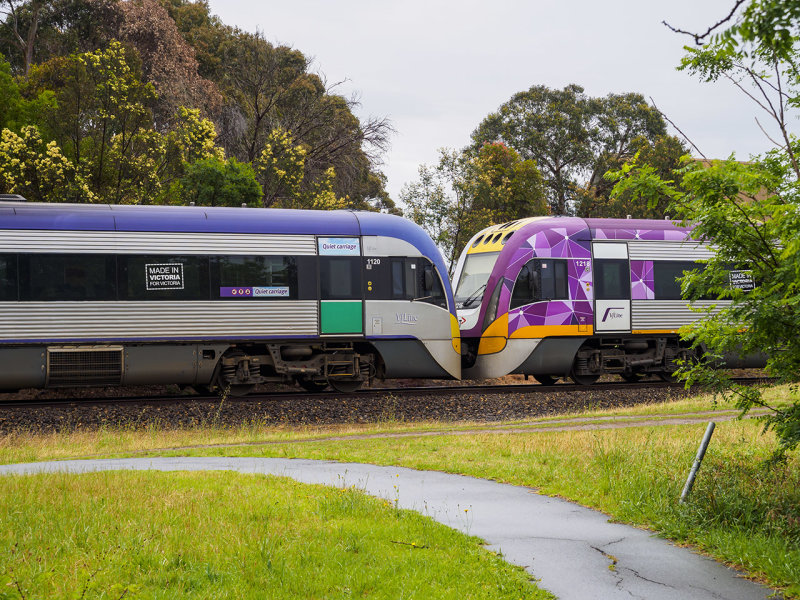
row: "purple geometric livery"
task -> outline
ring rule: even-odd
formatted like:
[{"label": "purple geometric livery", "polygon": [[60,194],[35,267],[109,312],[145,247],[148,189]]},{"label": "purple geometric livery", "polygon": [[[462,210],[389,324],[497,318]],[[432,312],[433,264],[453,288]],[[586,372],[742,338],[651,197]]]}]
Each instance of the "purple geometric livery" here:
[{"label": "purple geometric livery", "polygon": [[[497,281],[502,286],[499,297],[497,318],[508,312],[509,335],[526,326],[577,325],[594,325],[593,305],[594,301],[591,244],[596,240],[682,241],[689,237],[690,230],[667,221],[645,220],[589,219],[554,217],[531,222],[520,228],[509,238],[500,254],[488,282],[487,290],[494,290]],[[513,287],[521,269],[529,260],[536,257],[566,259],[570,300],[541,302],[509,310]],[[635,300],[654,299],[653,261],[631,260],[631,298]],[[484,299],[480,316],[474,330],[461,332],[464,337],[481,335],[481,325],[489,298],[487,294]]]},{"label": "purple geometric livery", "polygon": [[632,300],[651,300],[655,298],[654,287],[653,261],[638,261],[630,260],[631,272],[631,296]]},{"label": "purple geometric livery", "polygon": [[591,250],[587,228],[578,229],[566,226],[532,232],[515,251],[502,282],[503,287],[500,294],[500,307],[509,307],[514,282],[522,267],[533,258],[566,258],[570,300],[535,303],[509,311],[509,334],[526,326],[555,325],[589,325],[592,321]]}]

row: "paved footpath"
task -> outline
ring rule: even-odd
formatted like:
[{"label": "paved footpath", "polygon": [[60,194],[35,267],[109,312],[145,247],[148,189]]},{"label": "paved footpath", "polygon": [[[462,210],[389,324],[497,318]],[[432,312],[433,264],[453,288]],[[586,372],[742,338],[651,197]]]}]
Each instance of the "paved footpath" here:
[{"label": "paved footpath", "polygon": [[82,460],[21,464],[0,466],[0,474],[66,471],[77,473],[104,470],[228,470],[286,476],[302,482],[338,486],[354,486],[370,494],[398,503],[400,507],[419,511],[448,526],[484,539],[491,550],[500,551],[508,562],[522,566],[548,590],[563,600],[645,599],[652,600],[765,600],[773,591],[744,579],[734,570],[633,527],[609,522],[606,515],[563,500],[540,495],[530,489],[479,479],[430,471],[418,471],[405,468],[294,459],[200,457]]}]

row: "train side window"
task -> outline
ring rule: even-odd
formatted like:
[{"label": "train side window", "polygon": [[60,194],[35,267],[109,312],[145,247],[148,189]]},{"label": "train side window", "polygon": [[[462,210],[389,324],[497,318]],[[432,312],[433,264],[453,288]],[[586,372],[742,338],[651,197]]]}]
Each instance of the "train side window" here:
[{"label": "train side window", "polygon": [[595,298],[599,300],[606,299],[630,299],[630,275],[629,264],[626,259],[594,259],[594,276]]},{"label": "train side window", "polygon": [[394,299],[405,299],[404,261],[400,259],[391,260],[392,291],[391,298]]},{"label": "train side window", "polygon": [[32,254],[20,256],[20,298],[26,301],[104,301],[116,299],[116,261],[114,255],[88,254]]},{"label": "train side window", "polygon": [[17,259],[17,255],[0,255],[0,301],[18,301]]},{"label": "train side window", "polygon": [[242,291],[245,298],[260,300],[298,299],[298,293],[296,261],[294,257],[270,256],[218,256],[211,259],[211,267],[212,297],[219,298],[240,297]]},{"label": "train side window", "polygon": [[419,297],[420,301],[436,305],[443,308],[447,308],[447,300],[442,282],[437,270],[433,264],[427,259],[419,259],[419,288],[420,292]]},{"label": "train side window", "polygon": [[418,275],[417,261],[414,259],[406,259],[404,271],[405,279],[405,299],[410,300],[421,295],[416,292],[421,287],[417,285]]},{"label": "train side window", "polygon": [[682,298],[681,285],[679,278],[683,277],[685,271],[691,271],[696,269],[701,270],[705,268],[704,264],[690,261],[653,261],[654,296],[655,300],[679,300]]},{"label": "train side window", "polygon": [[510,303],[510,309],[517,308],[535,302],[537,293],[534,284],[537,275],[534,275],[535,261],[531,260],[522,267],[515,282]]},{"label": "train side window", "polygon": [[362,298],[361,281],[361,258],[348,256],[321,256],[320,261],[320,268],[321,300],[345,300]]},{"label": "train side window", "polygon": [[522,267],[515,283],[510,303],[510,309],[515,308],[543,300],[560,300],[569,298],[567,264],[565,260],[553,259],[532,259]]},{"label": "train side window", "polygon": [[170,301],[207,300],[211,298],[209,286],[209,257],[205,256],[134,255],[118,255],[119,271],[119,299],[124,300],[163,300]]}]

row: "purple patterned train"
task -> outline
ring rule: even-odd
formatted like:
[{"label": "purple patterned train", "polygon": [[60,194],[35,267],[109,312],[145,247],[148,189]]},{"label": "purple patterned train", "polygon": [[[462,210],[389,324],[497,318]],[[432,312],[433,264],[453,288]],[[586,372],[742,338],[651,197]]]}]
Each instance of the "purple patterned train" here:
[{"label": "purple patterned train", "polygon": [[[533,217],[490,227],[473,236],[459,259],[453,278],[462,340],[462,363],[464,379],[494,378],[511,373],[531,375],[544,384],[551,384],[561,377],[571,377],[576,383],[591,384],[604,374],[617,374],[627,381],[635,381],[651,373],[668,380],[677,367],[676,360],[689,356],[692,351],[680,338],[677,329],[701,316],[682,299],[679,278],[712,253],[708,247],[690,238],[689,230],[668,220],[590,219],[563,217]],[[695,308],[722,303],[722,301],[692,303]]]}]

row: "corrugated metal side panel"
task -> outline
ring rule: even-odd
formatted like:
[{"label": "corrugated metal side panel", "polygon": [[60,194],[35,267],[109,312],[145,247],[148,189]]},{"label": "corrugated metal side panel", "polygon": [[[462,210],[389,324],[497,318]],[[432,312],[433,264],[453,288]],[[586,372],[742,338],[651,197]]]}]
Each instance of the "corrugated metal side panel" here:
[{"label": "corrugated metal side panel", "polygon": [[[632,330],[672,330],[702,318],[705,313],[692,310],[686,302],[681,300],[632,300]],[[715,305],[719,306],[729,304],[729,301],[700,301],[692,304],[697,308]]]},{"label": "corrugated metal side panel", "polygon": [[315,237],[308,235],[271,235],[249,234],[136,232],[12,230],[0,230],[0,252],[26,253],[71,252],[131,254],[177,254],[182,255],[234,254],[316,255]]},{"label": "corrugated metal side panel", "polygon": [[710,258],[713,255],[711,249],[707,246],[693,242],[657,241],[628,241],[629,257],[632,260],[698,260]]},{"label": "corrugated metal side panel", "polygon": [[318,334],[318,306],[316,301],[279,301],[267,302],[247,301],[213,302],[104,302],[18,303],[6,302],[0,303],[0,340],[66,340],[154,338],[172,338],[201,339],[207,337],[246,337]]}]

